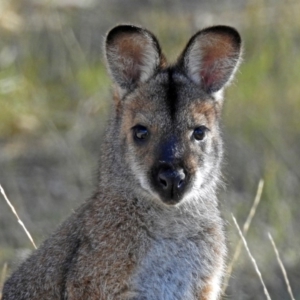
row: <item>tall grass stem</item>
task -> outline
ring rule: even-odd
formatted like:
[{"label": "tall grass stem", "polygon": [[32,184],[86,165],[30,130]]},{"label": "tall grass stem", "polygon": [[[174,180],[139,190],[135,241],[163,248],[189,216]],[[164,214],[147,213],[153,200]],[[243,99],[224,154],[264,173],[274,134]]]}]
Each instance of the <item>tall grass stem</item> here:
[{"label": "tall grass stem", "polygon": [[[261,199],[261,197],[264,185],[264,181],[262,178],[259,182],[255,198],[254,199],[253,203],[247,218],[243,226],[243,235],[246,236],[250,226],[253,218],[256,212],[257,207]],[[225,277],[222,290],[222,295],[225,293],[233,270],[233,267],[235,263],[239,257],[241,251],[242,243],[242,239],[240,239],[235,249],[233,257],[227,268]]]},{"label": "tall grass stem", "polygon": [[264,282],[260,271],[256,262],[256,261],[251,253],[246,240],[233,214],[232,213],[232,217],[235,225],[236,226],[240,236],[243,242],[247,252],[254,266],[256,273],[257,273],[263,287],[264,293],[267,299],[267,300],[271,300],[271,298]]},{"label": "tall grass stem", "polygon": [[18,222],[22,227],[28,237],[35,249],[37,249],[36,245],[31,235],[20,218],[19,217],[14,207],[11,203],[6,195],[5,191],[4,190],[0,184],[0,191],[2,194],[7,203],[16,217]]},{"label": "tall grass stem", "polygon": [[290,284],[287,274],[287,273],[284,266],[282,261],[279,255],[279,253],[275,243],[270,233],[268,233],[268,236],[270,240],[277,258],[277,260],[282,271],[285,282],[286,283],[288,292],[292,300],[295,300]]},{"label": "tall grass stem", "polygon": [[4,263],[4,264],[2,268],[0,280],[0,300],[2,296],[1,291],[6,277],[7,271],[7,263]]}]

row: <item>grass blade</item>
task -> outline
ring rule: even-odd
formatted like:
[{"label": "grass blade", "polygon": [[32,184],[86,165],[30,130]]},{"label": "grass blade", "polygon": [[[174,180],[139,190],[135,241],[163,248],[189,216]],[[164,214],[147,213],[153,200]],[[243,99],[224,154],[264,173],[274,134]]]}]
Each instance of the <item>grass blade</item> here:
[{"label": "grass blade", "polygon": [[256,273],[257,273],[263,287],[264,293],[267,299],[267,300],[271,300],[271,298],[263,280],[261,273],[255,260],[251,253],[246,240],[235,218],[232,213],[232,217],[235,225],[236,226],[240,236],[243,242],[247,252],[254,266]]},{"label": "grass blade", "polygon": [[[264,185],[264,181],[262,178],[259,182],[255,198],[247,218],[243,226],[243,235],[246,236],[250,226],[253,218],[256,212],[257,207],[260,201]],[[227,268],[225,277],[222,290],[222,295],[224,294],[228,286],[229,281],[233,268],[233,267],[239,256],[241,251],[242,241],[242,239],[240,239],[235,249],[233,257]]]},{"label": "grass blade", "polygon": [[270,240],[277,258],[277,260],[278,262],[284,277],[288,292],[292,300],[295,300],[290,284],[288,278],[287,273],[280,257],[279,254],[278,250],[274,241],[270,233],[268,233],[268,236]]},{"label": "grass blade", "polygon": [[11,203],[6,195],[5,191],[4,190],[0,184],[0,191],[2,194],[7,203],[16,217],[18,222],[21,226],[25,232],[35,249],[37,249],[36,244],[35,244],[33,239],[29,232],[26,228],[24,224],[19,217],[14,207]]}]

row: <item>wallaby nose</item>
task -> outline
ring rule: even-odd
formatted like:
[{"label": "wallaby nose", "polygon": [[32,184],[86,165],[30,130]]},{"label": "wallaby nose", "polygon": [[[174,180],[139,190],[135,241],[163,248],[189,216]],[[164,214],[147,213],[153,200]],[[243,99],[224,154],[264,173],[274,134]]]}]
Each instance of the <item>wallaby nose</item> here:
[{"label": "wallaby nose", "polygon": [[176,189],[180,189],[184,183],[185,175],[182,169],[178,170],[167,169],[167,170],[160,169],[159,173],[158,174],[158,179],[161,186],[164,190]]},{"label": "wallaby nose", "polygon": [[182,168],[178,169],[177,169],[170,167],[163,167],[161,168],[160,168],[157,174],[157,181],[158,185],[162,192],[165,196],[165,198],[169,200],[168,202],[178,202],[183,191],[185,187],[186,176],[184,171]]}]

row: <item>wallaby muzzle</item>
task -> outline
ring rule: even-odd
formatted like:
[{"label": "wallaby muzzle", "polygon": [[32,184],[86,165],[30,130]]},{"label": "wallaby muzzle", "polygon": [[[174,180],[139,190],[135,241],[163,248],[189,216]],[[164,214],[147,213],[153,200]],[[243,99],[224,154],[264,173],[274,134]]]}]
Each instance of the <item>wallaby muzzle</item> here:
[{"label": "wallaby muzzle", "polygon": [[181,200],[184,193],[186,189],[187,183],[187,177],[183,168],[177,167],[177,168],[170,165],[165,164],[161,164],[157,171],[153,174],[155,183],[155,187],[160,196],[162,201],[167,204],[177,204]]},{"label": "wallaby muzzle", "polygon": [[189,186],[190,176],[187,171],[187,168],[185,168],[184,160],[182,157],[183,147],[181,147],[179,140],[173,136],[168,138],[166,142],[161,146],[158,162],[155,166],[152,171],[152,181],[155,191],[159,194],[160,198],[165,204],[172,205],[179,203],[182,199]]}]

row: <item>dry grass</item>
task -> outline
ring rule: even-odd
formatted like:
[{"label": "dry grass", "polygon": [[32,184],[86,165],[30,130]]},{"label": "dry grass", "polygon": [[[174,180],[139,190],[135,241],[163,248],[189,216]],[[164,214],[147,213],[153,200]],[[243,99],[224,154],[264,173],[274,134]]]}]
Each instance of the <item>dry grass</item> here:
[{"label": "dry grass", "polygon": [[35,249],[37,249],[36,245],[31,235],[18,215],[18,214],[15,209],[6,195],[5,191],[4,190],[0,184],[0,191],[7,203],[11,209],[11,210],[16,217],[18,222],[21,226],[25,232],[30,241]]},{"label": "dry grass", "polygon": [[269,293],[267,289],[263,279],[260,271],[257,264],[255,259],[251,253],[246,240],[234,216],[232,215],[233,220],[236,227],[240,236],[241,240],[242,240],[245,247],[257,274],[263,287],[263,290],[267,300],[271,300],[270,294]]},{"label": "dry grass", "polygon": [[273,247],[274,251],[276,255],[277,260],[282,272],[285,282],[286,283],[288,292],[292,300],[295,300],[291,287],[287,274],[286,270],[280,257],[279,252],[273,239],[270,233],[268,233],[268,236],[270,240]]},{"label": "dry grass", "polygon": [[7,263],[4,263],[3,267],[2,268],[0,280],[0,299],[2,299],[2,288],[7,274],[7,270],[8,268]]},{"label": "dry grass", "polygon": [[[262,193],[264,184],[264,181],[261,179],[259,182],[256,195],[251,208],[248,216],[244,224],[243,229],[243,235],[246,236],[252,221],[261,198]],[[242,239],[240,239],[237,244],[234,253],[233,257],[227,268],[223,286],[222,291],[222,295],[224,295],[226,291],[230,277],[232,273],[234,265],[238,259],[241,251],[242,241]]]}]

